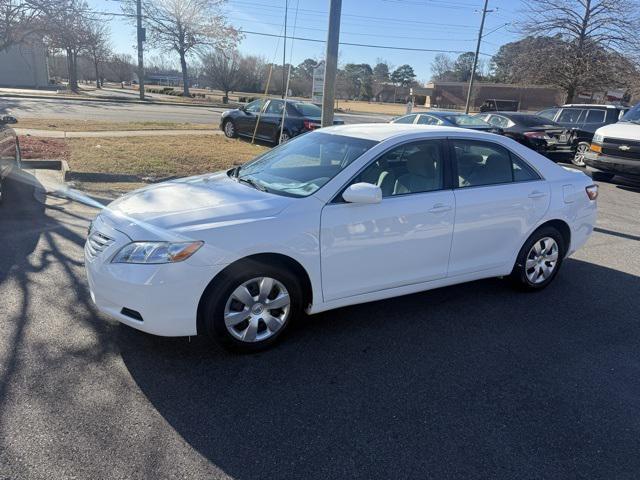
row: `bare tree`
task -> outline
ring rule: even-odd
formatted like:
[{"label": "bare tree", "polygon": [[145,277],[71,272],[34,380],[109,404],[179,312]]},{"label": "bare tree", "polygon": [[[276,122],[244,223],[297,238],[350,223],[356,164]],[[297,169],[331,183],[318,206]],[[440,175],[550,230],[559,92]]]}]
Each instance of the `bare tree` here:
[{"label": "bare tree", "polygon": [[[149,35],[150,44],[163,50],[176,52],[179,56],[183,79],[183,92],[185,96],[189,96],[189,77],[187,65],[187,58],[194,53],[210,48],[229,50],[234,47],[240,34],[233,27],[229,26],[220,8],[225,0],[156,0],[143,4],[143,12]],[[130,2],[123,5],[124,10],[128,13],[133,13],[134,5]]]},{"label": "bare tree", "polygon": [[134,70],[134,62],[132,56],[127,54],[113,54],[107,62],[107,68],[110,73],[109,78],[121,83],[131,81]]},{"label": "bare tree", "polygon": [[102,80],[101,69],[102,65],[109,57],[111,53],[109,42],[110,34],[108,24],[93,21],[87,25],[86,36],[86,42],[84,50],[89,57],[92,63],[95,72],[96,88],[101,88],[101,78]]},{"label": "bare tree", "polygon": [[569,102],[573,99],[583,85],[584,73],[594,67],[602,57],[603,52],[612,51],[637,55],[640,42],[637,32],[640,28],[639,6],[637,0],[537,0],[529,3],[525,10],[526,20],[519,25],[523,33],[533,36],[557,36],[564,42],[562,56],[567,66],[565,88]]},{"label": "bare tree", "polygon": [[43,32],[44,22],[47,15],[57,3],[56,0],[0,0],[0,51],[4,50],[27,39],[35,33]]},{"label": "bare tree", "polygon": [[442,53],[438,53],[435,57],[431,64],[431,72],[433,80],[447,81],[453,79],[454,61],[449,55]]},{"label": "bare tree", "polygon": [[223,103],[227,103],[229,92],[235,90],[241,78],[240,72],[241,62],[241,55],[235,50],[227,52],[217,49],[202,56],[202,63],[203,75],[209,85],[224,92]]}]

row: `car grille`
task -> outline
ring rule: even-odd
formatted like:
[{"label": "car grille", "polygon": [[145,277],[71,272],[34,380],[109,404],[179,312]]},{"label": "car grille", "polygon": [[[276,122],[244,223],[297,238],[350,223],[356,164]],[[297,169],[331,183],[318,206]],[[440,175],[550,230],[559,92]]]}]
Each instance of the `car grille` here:
[{"label": "car grille", "polygon": [[638,141],[613,138],[604,138],[602,146],[602,154],[623,158],[637,159],[640,160],[640,142]]},{"label": "car grille", "polygon": [[104,251],[108,247],[115,241],[113,239],[102,233],[94,230],[94,231],[90,233],[85,246],[87,253],[90,259],[94,259]]}]

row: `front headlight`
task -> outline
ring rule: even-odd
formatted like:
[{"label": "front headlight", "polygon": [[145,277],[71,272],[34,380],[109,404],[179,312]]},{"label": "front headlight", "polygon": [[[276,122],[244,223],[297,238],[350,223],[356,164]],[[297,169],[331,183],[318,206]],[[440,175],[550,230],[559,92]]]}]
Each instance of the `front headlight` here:
[{"label": "front headlight", "polygon": [[592,143],[597,143],[601,144],[603,142],[604,138],[605,137],[601,134],[595,133],[592,140]]},{"label": "front headlight", "polygon": [[173,263],[185,260],[194,254],[205,243],[200,240],[195,242],[133,242],[123,247],[112,259],[112,263],[151,264]]}]

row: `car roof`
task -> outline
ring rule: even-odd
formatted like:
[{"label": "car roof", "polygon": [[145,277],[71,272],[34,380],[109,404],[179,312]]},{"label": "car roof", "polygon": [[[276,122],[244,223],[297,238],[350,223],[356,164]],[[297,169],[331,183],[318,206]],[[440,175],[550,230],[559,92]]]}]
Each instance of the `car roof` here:
[{"label": "car roof", "polygon": [[[461,132],[461,128],[457,127],[422,125],[390,123],[372,123],[370,124],[356,124],[327,127],[320,130],[323,133],[348,136],[353,137],[372,140],[380,142],[399,135],[406,134],[415,133],[420,130],[432,133],[456,134]],[[491,135],[484,133],[477,133],[480,135]]]},{"label": "car roof", "polygon": [[452,116],[465,115],[464,112],[446,111],[428,111],[426,112],[420,112],[423,113],[430,114],[436,116]]},{"label": "car roof", "polygon": [[614,105],[592,104],[566,104],[557,108],[592,108],[615,109],[620,109],[629,108],[627,107]]}]

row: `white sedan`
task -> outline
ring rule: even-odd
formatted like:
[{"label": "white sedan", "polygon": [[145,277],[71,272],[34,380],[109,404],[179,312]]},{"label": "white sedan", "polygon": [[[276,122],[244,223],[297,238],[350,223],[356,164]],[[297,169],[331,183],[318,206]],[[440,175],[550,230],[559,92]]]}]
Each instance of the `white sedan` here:
[{"label": "white sedan", "polygon": [[228,347],[250,352],[272,344],[302,315],[485,278],[507,276],[522,289],[539,290],[552,283],[564,259],[584,244],[595,228],[597,187],[581,172],[561,167],[507,137],[457,128],[390,124],[335,126],[306,134],[265,153],[248,164],[230,170],[158,184],[130,193],[106,207],[93,222],[85,248],[86,266],[92,299],[101,311],[136,329],[162,336],[189,336],[204,333]]}]

